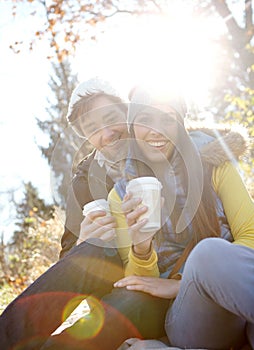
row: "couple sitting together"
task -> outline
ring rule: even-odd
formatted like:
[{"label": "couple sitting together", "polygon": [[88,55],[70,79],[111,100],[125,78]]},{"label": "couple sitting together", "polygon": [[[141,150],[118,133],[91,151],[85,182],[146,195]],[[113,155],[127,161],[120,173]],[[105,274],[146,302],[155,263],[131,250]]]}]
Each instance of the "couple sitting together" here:
[{"label": "couple sitting together", "polygon": [[[67,200],[65,230],[61,241],[62,247],[59,260],[11,303],[6,308],[0,318],[0,336],[2,349],[52,349],[117,350],[128,338],[159,339],[167,346],[197,349],[239,349],[245,346],[254,347],[254,204],[237,169],[237,160],[246,149],[246,140],[239,134],[228,129],[215,129],[187,127],[185,119],[187,109],[183,96],[175,89],[164,87],[157,90],[136,86],[129,94],[129,103],[125,103],[108,82],[95,78],[81,84],[73,91],[67,117],[69,122],[76,132],[93,146],[94,150],[79,164],[72,181]],[[147,224],[147,219],[140,219],[149,210],[139,197],[125,189],[130,180],[139,177],[156,177],[162,185],[161,226],[159,230],[142,232],[142,227]],[[53,333],[85,298],[91,311],[59,333]],[[82,211],[85,204],[99,198],[107,199],[110,205],[111,215],[102,210],[95,211],[84,217]]]}]

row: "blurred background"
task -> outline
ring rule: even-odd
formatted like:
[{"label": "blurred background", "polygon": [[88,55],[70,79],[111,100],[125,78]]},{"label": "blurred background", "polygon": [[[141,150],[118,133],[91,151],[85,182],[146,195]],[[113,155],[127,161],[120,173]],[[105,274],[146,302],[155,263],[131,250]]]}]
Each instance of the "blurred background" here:
[{"label": "blurred background", "polygon": [[245,127],[250,141],[249,149],[240,162],[244,178],[252,195],[254,195],[254,151],[253,142],[254,131],[254,1],[240,0],[236,1],[134,0],[69,0],[61,1],[21,0],[1,0],[0,5],[0,86],[1,99],[0,120],[0,150],[1,154],[0,191],[0,290],[2,307],[49,266],[58,259],[60,239],[63,229],[66,189],[78,162],[89,150],[67,125],[65,116],[72,90],[79,82],[97,75],[110,81],[126,100],[132,86],[138,83],[149,84],[165,83],[169,80],[183,87],[190,107],[190,118],[203,122],[208,126],[227,123],[237,128]]}]

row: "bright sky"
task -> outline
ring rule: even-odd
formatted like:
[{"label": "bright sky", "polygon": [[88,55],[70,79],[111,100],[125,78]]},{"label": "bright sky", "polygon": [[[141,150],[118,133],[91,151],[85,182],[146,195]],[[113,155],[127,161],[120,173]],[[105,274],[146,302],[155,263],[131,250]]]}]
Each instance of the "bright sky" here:
[{"label": "bright sky", "polygon": [[[184,85],[187,91],[191,92],[191,98],[197,98],[201,104],[207,104],[207,90],[212,82],[217,78],[215,68],[218,52],[213,40],[225,29],[222,23],[213,21],[197,22],[191,21],[188,11],[181,8],[181,16],[185,16],[184,20],[177,22],[177,8],[173,18],[169,16],[159,20],[153,20],[148,17],[134,21],[130,16],[119,16],[111,19],[104,34],[97,34],[98,41],[89,43],[78,47],[73,65],[74,70],[78,71],[80,81],[98,75],[110,80],[125,96],[132,85],[138,82],[153,83],[154,79],[161,76],[164,80],[173,79],[177,82],[181,82],[182,77],[190,83]],[[36,117],[42,119],[48,118],[45,111],[46,103],[46,97],[50,92],[47,85],[49,78],[49,63],[46,59],[45,48],[42,41],[33,52],[23,51],[16,56],[9,48],[10,43],[30,35],[32,29],[36,27],[38,19],[29,18],[25,13],[12,20],[10,8],[11,2],[7,1],[0,4],[0,84],[1,102],[0,125],[0,148],[1,152],[0,193],[15,189],[22,189],[22,181],[31,181],[39,190],[40,196],[51,202],[50,175],[47,163],[41,156],[36,143],[41,144],[47,142],[36,126]],[[2,212],[1,219],[0,233],[5,231],[5,237],[9,237],[13,229],[12,223],[15,214],[6,200],[7,196],[2,194],[0,208]],[[16,200],[21,196],[18,190]]]},{"label": "bright sky", "polygon": [[48,63],[38,51],[33,53],[25,52],[16,56],[9,48],[9,44],[20,38],[21,33],[28,35],[27,18],[22,17],[15,21],[11,17],[10,4],[8,2],[0,4],[0,81],[1,104],[0,121],[0,152],[1,158],[0,187],[1,201],[0,208],[1,216],[0,233],[4,232],[4,238],[9,237],[13,230],[12,222],[15,220],[15,213],[10,201],[10,196],[6,194],[6,191],[15,190],[15,200],[21,200],[23,189],[23,182],[31,181],[38,189],[41,196],[45,198],[47,201],[51,201],[51,197],[49,183],[49,172],[46,160],[42,159],[40,152],[36,144],[45,142],[45,138],[38,130],[36,126],[36,118],[45,118],[45,96],[47,92],[48,72]]},{"label": "bright sky", "polygon": [[[117,88],[125,92],[137,82],[148,84],[153,84],[154,81],[172,79],[179,85],[184,80],[186,89],[192,98],[198,99],[201,104],[207,104],[207,89],[217,78],[215,69],[218,58],[218,48],[215,41],[224,28],[222,23],[208,20],[201,22],[195,22],[191,20],[187,11],[180,9],[179,15],[186,17],[180,20],[168,17],[153,19],[149,16],[134,20],[129,17],[124,17],[120,20],[121,26],[119,26],[119,17],[112,20],[106,34],[97,36],[100,44],[94,42],[77,50],[76,60],[79,70],[80,77],[86,77],[88,72],[94,69],[97,74],[102,75],[114,82]],[[84,66],[84,56],[86,60]]]}]

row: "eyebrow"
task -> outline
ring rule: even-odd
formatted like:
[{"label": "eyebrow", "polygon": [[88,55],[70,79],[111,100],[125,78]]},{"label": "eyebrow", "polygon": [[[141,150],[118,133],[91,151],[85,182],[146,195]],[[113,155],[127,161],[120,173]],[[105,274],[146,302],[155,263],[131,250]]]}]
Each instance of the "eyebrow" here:
[{"label": "eyebrow", "polygon": [[177,113],[173,111],[169,112],[163,112],[159,115],[162,117],[165,117],[163,116],[168,117],[172,117],[177,116]]},{"label": "eyebrow", "polygon": [[112,111],[107,111],[109,112],[103,115],[102,116],[103,119],[107,118],[107,117],[112,115],[113,114],[117,115],[115,114],[117,114],[115,110],[110,110]]},{"label": "eyebrow", "polygon": [[173,111],[169,112],[163,112],[158,110],[158,112],[149,110],[147,111],[143,111],[139,114],[136,116],[144,117],[148,117],[152,116],[156,114],[156,116],[163,117],[168,117],[166,118],[170,117],[172,118],[178,115],[177,114],[177,113]]},{"label": "eyebrow", "polygon": [[[111,114],[117,115],[116,111],[112,109],[112,110],[109,111],[105,114],[100,116],[103,120],[107,118],[111,115],[113,115]],[[86,119],[84,122],[84,125],[85,129],[88,128],[92,127],[94,123],[94,122],[90,120],[91,121],[86,123]]]}]

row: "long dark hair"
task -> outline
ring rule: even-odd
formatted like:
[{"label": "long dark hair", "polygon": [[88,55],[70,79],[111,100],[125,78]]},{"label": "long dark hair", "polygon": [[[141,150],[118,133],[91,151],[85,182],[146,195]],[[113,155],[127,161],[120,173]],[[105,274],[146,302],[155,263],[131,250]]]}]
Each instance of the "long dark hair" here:
[{"label": "long dark hair", "polygon": [[[180,181],[185,198],[190,190],[192,194],[189,198],[187,204],[189,208],[196,208],[195,212],[190,220],[186,225],[182,225],[184,229],[178,228],[180,217],[184,221],[183,213],[184,209],[180,206],[178,201],[176,200],[170,214],[170,219],[172,224],[172,228],[175,234],[175,240],[181,242],[192,239],[192,247],[196,245],[201,240],[208,237],[220,237],[220,230],[219,219],[216,210],[216,199],[214,191],[212,187],[212,176],[213,166],[203,161],[200,157],[198,150],[194,144],[185,128],[181,119],[180,119],[177,139],[175,143],[175,151],[177,154],[177,172],[180,177]],[[148,161],[144,155],[141,157],[135,137],[132,124],[130,128],[130,133],[134,140],[132,153],[134,165],[136,169],[136,176],[156,176],[156,166]],[[173,195],[172,191],[167,184],[167,179],[159,178],[162,183],[164,191],[163,195],[166,199]],[[193,234],[190,238],[189,229],[191,224]],[[158,243],[162,235],[158,234],[156,236]],[[128,181],[132,177],[129,175]],[[188,164],[186,166],[186,159]]]}]

